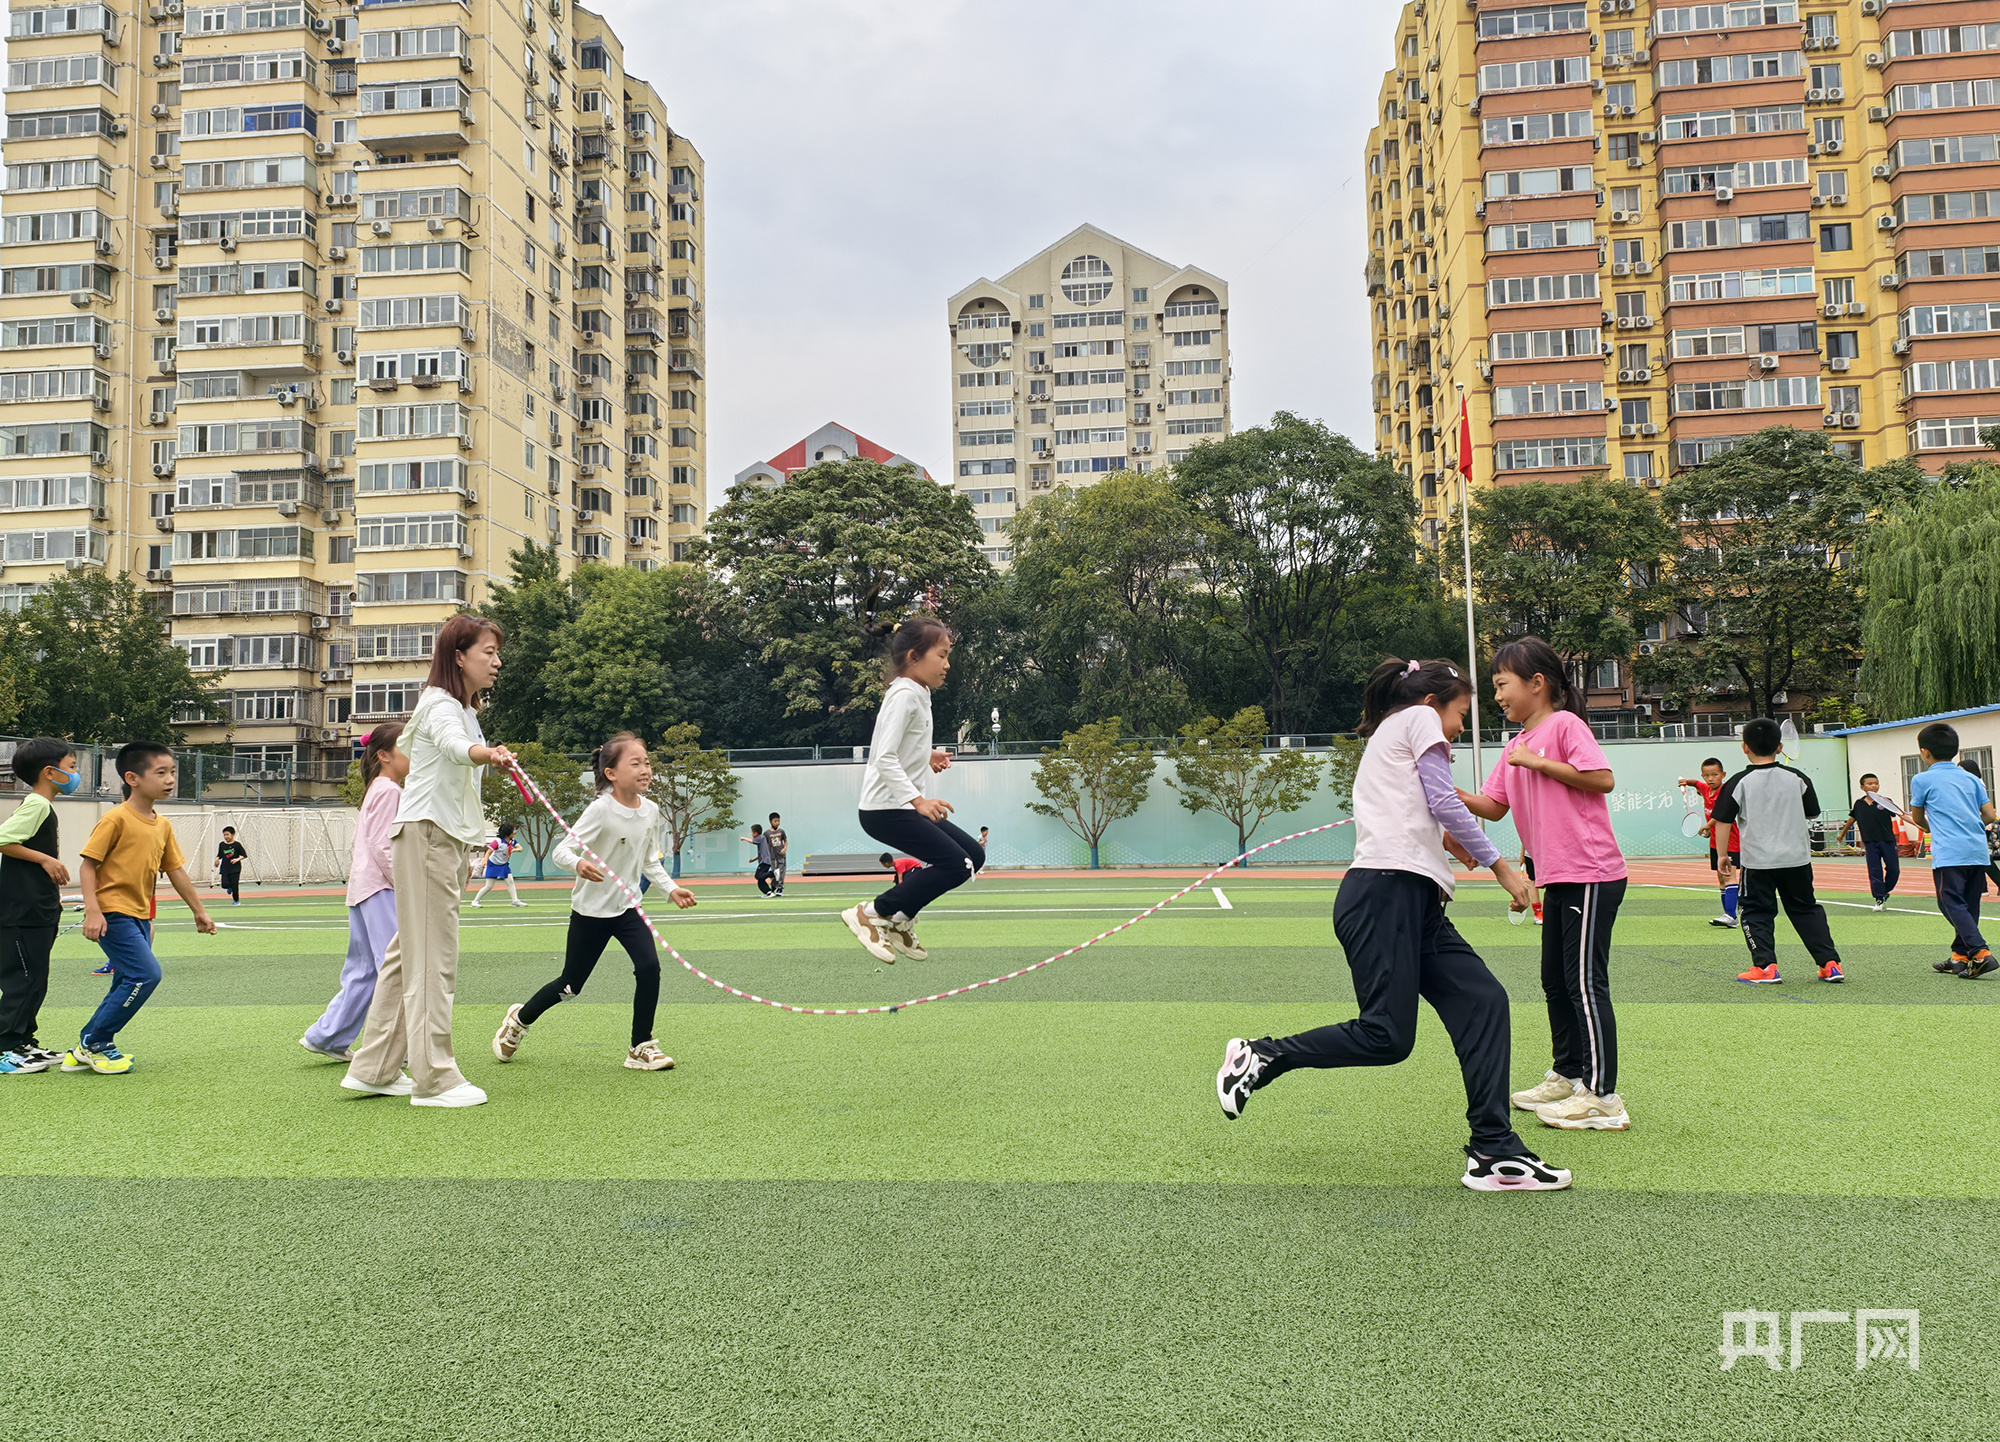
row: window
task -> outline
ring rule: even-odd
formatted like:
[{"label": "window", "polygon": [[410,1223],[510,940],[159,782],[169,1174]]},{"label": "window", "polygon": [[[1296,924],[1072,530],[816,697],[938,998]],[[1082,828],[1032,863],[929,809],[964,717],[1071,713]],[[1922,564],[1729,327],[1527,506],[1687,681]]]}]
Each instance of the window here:
[{"label": "window", "polygon": [[1618,106],[1621,114],[1630,114],[1637,109],[1637,87],[1635,82],[1618,82],[1607,84],[1605,91],[1606,106],[1614,105]]},{"label": "window", "polygon": [[1858,414],[1860,410],[1860,387],[1848,385],[1828,387],[1827,392],[1828,410],[1837,414]]},{"label": "window", "polygon": [[1623,476],[1629,483],[1644,483],[1654,476],[1654,458],[1651,452],[1633,452],[1629,451],[1623,454]]},{"label": "window", "polygon": [[1635,48],[1634,31],[1629,28],[1605,31],[1603,48],[1605,56],[1630,56]]},{"label": "window", "polygon": [[1637,186],[1612,186],[1609,192],[1610,208],[1636,212],[1642,205],[1642,189]]},{"label": "window", "polygon": [[1606,464],[1606,443],[1604,437],[1600,435],[1571,438],[1540,438],[1503,441],[1495,445],[1495,462],[1497,470],[1506,471],[1526,469],[1600,467]]},{"label": "window", "polygon": [[1593,689],[1615,689],[1620,686],[1619,673],[1619,662],[1615,660],[1600,661],[1595,667],[1592,682]]},{"label": "window", "polygon": [[1093,255],[1084,255],[1066,264],[1060,276],[1062,293],[1075,304],[1094,305],[1108,297],[1112,289],[1112,270],[1108,263]]},{"label": "window", "polygon": [[1809,88],[1823,90],[1837,89],[1843,86],[1842,68],[1839,63],[1814,64],[1810,67]]},{"label": "window", "polygon": [[1825,333],[1825,353],[1829,359],[1842,358],[1852,360],[1858,358],[1858,333],[1851,331]]},{"label": "window", "polygon": [[1144,304],[1148,303],[1149,289],[1145,287],[1136,287],[1131,292],[1133,304]]},{"label": "window", "polygon": [[1820,251],[1825,252],[1847,251],[1852,249],[1852,227],[1850,223],[1823,224],[1820,228]]},{"label": "window", "polygon": [[1832,203],[1843,203],[1847,196],[1847,176],[1845,171],[1819,171],[1815,178],[1816,194]]}]

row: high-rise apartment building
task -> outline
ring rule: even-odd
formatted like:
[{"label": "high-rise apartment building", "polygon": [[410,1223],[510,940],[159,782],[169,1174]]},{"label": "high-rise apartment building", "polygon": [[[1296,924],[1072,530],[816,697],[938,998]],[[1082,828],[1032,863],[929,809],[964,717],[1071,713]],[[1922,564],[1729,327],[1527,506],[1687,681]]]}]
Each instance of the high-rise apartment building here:
[{"label": "high-rise apartment building", "polygon": [[951,388],[955,487],[970,498],[989,541],[985,554],[998,565],[1013,558],[1005,533],[1023,502],[1058,485],[1086,485],[1112,471],[1147,471],[1156,460],[1172,463],[1194,445],[1229,433],[1227,283],[1200,269],[1166,262],[1086,224],[995,281],[982,278],[949,299],[946,313],[953,344]]},{"label": "high-rise apartment building", "polygon": [[561,0],[423,0],[318,8],[301,0],[125,0],[11,12],[0,299],[1,605],[19,606],[51,573],[95,566],[143,575],[195,669],[225,672],[229,725],[193,728],[191,740],[232,742],[237,774],[344,769],[353,734],[410,710],[439,623],[508,578],[510,553],[527,541],[557,545],[567,560],[650,567],[675,558],[705,516],[702,163],[599,16]]},{"label": "high-rise apartment building", "polygon": [[1979,428],[2000,422],[2000,0],[1738,0],[1694,5],[1618,0],[1522,5],[1483,0],[1418,0],[1404,7],[1366,156],[1376,448],[1408,474],[1433,543],[1445,521],[1461,386],[1474,418],[1474,483],[1570,479],[1601,471],[1649,486],[1773,423],[1824,430],[1865,464],[1913,454],[1930,470],[1973,453]]}]

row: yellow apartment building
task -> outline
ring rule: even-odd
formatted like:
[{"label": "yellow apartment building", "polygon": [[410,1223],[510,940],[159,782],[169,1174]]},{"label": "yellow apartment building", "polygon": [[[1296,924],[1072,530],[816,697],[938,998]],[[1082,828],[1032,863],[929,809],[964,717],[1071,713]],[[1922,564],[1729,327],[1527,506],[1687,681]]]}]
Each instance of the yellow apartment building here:
[{"label": "yellow apartment building", "polygon": [[984,554],[1001,566],[1013,559],[1006,532],[1023,502],[1058,485],[1086,485],[1117,470],[1148,471],[1156,461],[1172,464],[1194,445],[1229,434],[1228,283],[1203,270],[1162,260],[1086,224],[995,281],[981,278],[948,299],[946,317],[952,345],[953,485],[971,500],[988,540]]},{"label": "yellow apartment building", "polygon": [[231,743],[230,771],[248,783],[283,772],[339,777],[359,733],[410,710],[439,623],[508,579],[510,554],[528,540],[558,546],[565,560],[650,568],[679,557],[705,520],[702,162],[649,84],[626,73],[623,46],[599,16],[561,0],[427,0],[318,7],[302,0],[128,1],[11,10],[0,285],[0,605],[18,607],[54,573],[94,566],[141,575],[195,669],[225,674],[229,723],[191,728],[191,741]]}]

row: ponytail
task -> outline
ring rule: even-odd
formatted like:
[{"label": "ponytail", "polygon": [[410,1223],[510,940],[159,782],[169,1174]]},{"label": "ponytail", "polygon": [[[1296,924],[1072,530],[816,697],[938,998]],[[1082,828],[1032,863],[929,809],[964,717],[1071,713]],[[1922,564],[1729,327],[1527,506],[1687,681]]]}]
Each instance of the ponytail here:
[{"label": "ponytail", "polygon": [[366,738],[363,753],[360,759],[365,791],[380,776],[383,756],[394,747],[403,729],[403,722],[390,721],[376,725]]},{"label": "ponytail", "polygon": [[610,738],[592,753],[590,762],[595,784],[595,792],[600,795],[610,789],[611,783],[608,776],[608,770],[618,762],[626,743],[644,745],[639,737],[629,731],[621,731]]},{"label": "ponytail", "polygon": [[1538,674],[1547,677],[1551,704],[1556,711],[1567,711],[1581,719],[1588,720],[1584,692],[1574,681],[1569,670],[1552,646],[1538,637],[1528,636],[1501,646],[1492,657],[1491,670],[1495,673],[1505,671],[1529,683]]},{"label": "ponytail", "polygon": [[903,675],[911,661],[926,654],[943,641],[951,639],[952,633],[945,623],[934,616],[918,613],[908,617],[900,624],[890,639],[888,663],[890,681]]},{"label": "ponytail", "polygon": [[1362,717],[1355,731],[1362,737],[1370,737],[1389,715],[1416,703],[1433,699],[1447,701],[1472,690],[1471,682],[1463,671],[1447,660],[1405,661],[1392,657],[1384,661],[1371,672],[1364,686]]}]

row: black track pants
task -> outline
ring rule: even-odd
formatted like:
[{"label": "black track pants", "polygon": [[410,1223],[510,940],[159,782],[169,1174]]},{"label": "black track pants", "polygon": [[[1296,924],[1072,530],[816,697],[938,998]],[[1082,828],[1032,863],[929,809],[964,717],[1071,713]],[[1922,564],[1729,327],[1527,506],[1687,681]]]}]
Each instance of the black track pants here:
[{"label": "black track pants", "polygon": [[914,919],[923,908],[948,891],[970,880],[985,865],[985,853],[977,840],[948,821],[933,822],[911,808],[859,811],[860,826],[872,839],[926,863],[874,899],[875,910],[883,918],[892,919],[899,914]]},{"label": "black track pants", "polygon": [[1617,1038],[1608,980],[1611,934],[1628,882],[1619,880],[1589,883],[1553,883],[1542,887],[1543,915],[1541,978],[1549,1016],[1553,1056],[1552,1068],[1559,1076],[1582,1080],[1586,1088],[1601,1097],[1617,1091]]},{"label": "black track pants", "polygon": [[571,912],[563,974],[538,990],[522,1008],[519,1020],[530,1025],[558,1003],[579,996],[611,939],[619,941],[632,959],[635,975],[631,1046],[653,1038],[660,981],[660,967],[654,939],[635,909],[630,909],[613,918],[597,918]]},{"label": "black track pants", "polygon": [[1776,965],[1775,920],[1780,904],[1815,963],[1822,965],[1839,959],[1829,930],[1825,909],[1816,900],[1810,862],[1792,868],[1743,869],[1740,897],[1741,928],[1753,965],[1761,968]]}]

